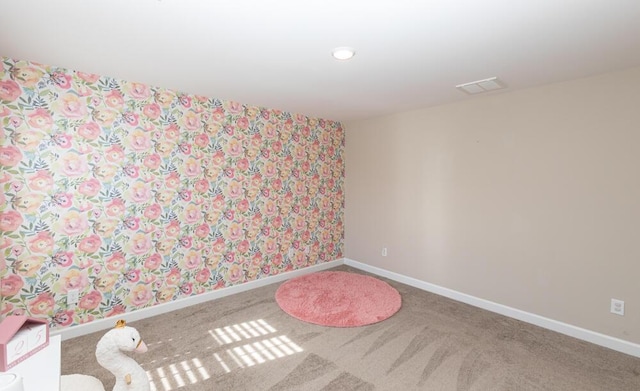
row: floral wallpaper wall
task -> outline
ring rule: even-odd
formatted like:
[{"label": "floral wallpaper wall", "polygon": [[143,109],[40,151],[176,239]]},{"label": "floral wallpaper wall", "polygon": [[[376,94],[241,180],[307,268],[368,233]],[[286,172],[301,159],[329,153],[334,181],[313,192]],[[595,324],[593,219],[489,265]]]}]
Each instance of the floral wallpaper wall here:
[{"label": "floral wallpaper wall", "polygon": [[[67,327],[341,258],[343,242],[344,135],[340,123],[205,97],[185,94],[151,86],[24,61],[3,58],[0,79],[0,114],[2,129],[0,136],[0,254],[1,314],[23,314],[48,319],[52,328]],[[67,292],[77,289],[81,296],[77,305],[67,305]]]}]

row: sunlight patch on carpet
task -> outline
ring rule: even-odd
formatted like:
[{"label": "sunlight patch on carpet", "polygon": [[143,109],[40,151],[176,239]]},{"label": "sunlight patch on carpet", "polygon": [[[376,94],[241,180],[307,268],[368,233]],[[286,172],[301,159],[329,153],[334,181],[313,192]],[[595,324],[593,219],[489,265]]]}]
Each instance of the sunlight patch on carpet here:
[{"label": "sunlight patch on carpet", "polygon": [[[236,369],[248,368],[302,352],[302,348],[285,335],[281,334],[273,327],[263,319],[258,319],[212,329],[208,331],[209,336],[216,342],[218,346],[207,346],[206,350],[210,351],[214,360],[206,361],[218,365],[225,373],[229,373]],[[197,383],[212,378],[210,373],[199,358],[184,359],[180,361],[181,355],[176,355],[172,357],[164,357],[162,361],[169,360],[174,360],[174,362],[147,371],[152,391],[171,391]],[[161,344],[162,340],[156,343]]]}]

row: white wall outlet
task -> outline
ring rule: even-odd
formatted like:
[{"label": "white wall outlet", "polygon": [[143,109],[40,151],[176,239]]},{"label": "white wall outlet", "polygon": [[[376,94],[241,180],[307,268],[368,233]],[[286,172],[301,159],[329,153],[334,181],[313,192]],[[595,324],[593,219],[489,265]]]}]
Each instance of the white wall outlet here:
[{"label": "white wall outlet", "polygon": [[384,257],[386,257],[388,253],[387,250],[387,249],[385,246],[383,249],[382,247],[381,255]]},{"label": "white wall outlet", "polygon": [[79,301],[79,290],[77,289],[72,289],[67,292],[67,305],[74,305],[78,303]]},{"label": "white wall outlet", "polygon": [[288,258],[293,258],[295,254],[295,252],[294,248],[289,248],[288,253]]},{"label": "white wall outlet", "polygon": [[610,310],[611,313],[623,316],[624,314],[624,302],[623,300],[613,299],[612,297],[611,301],[611,305]]},{"label": "white wall outlet", "polygon": [[309,254],[310,252],[310,246],[308,245],[306,246],[305,247],[304,253],[306,254]]}]

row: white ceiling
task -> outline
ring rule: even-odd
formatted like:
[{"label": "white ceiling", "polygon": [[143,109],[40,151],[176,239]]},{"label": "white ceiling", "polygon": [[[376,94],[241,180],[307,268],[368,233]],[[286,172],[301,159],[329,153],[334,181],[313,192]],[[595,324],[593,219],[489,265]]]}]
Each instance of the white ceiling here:
[{"label": "white ceiling", "polygon": [[[453,88],[459,84],[497,75],[512,90],[591,75],[640,65],[640,0],[253,0],[1,0],[0,5],[0,55],[85,71],[187,92],[341,121],[368,118],[405,110],[436,105],[463,99],[475,99]],[[331,59],[331,50],[338,46],[353,46],[358,53],[351,61],[341,62]]]}]

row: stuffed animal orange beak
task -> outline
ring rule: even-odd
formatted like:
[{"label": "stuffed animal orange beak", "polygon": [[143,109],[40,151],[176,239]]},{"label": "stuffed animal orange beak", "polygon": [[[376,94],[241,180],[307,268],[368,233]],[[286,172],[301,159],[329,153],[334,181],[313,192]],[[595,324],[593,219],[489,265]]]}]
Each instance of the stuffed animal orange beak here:
[{"label": "stuffed animal orange beak", "polygon": [[142,339],[141,339],[138,344],[135,350],[134,351],[139,353],[143,353],[147,351],[148,349],[147,345],[146,345]]}]

